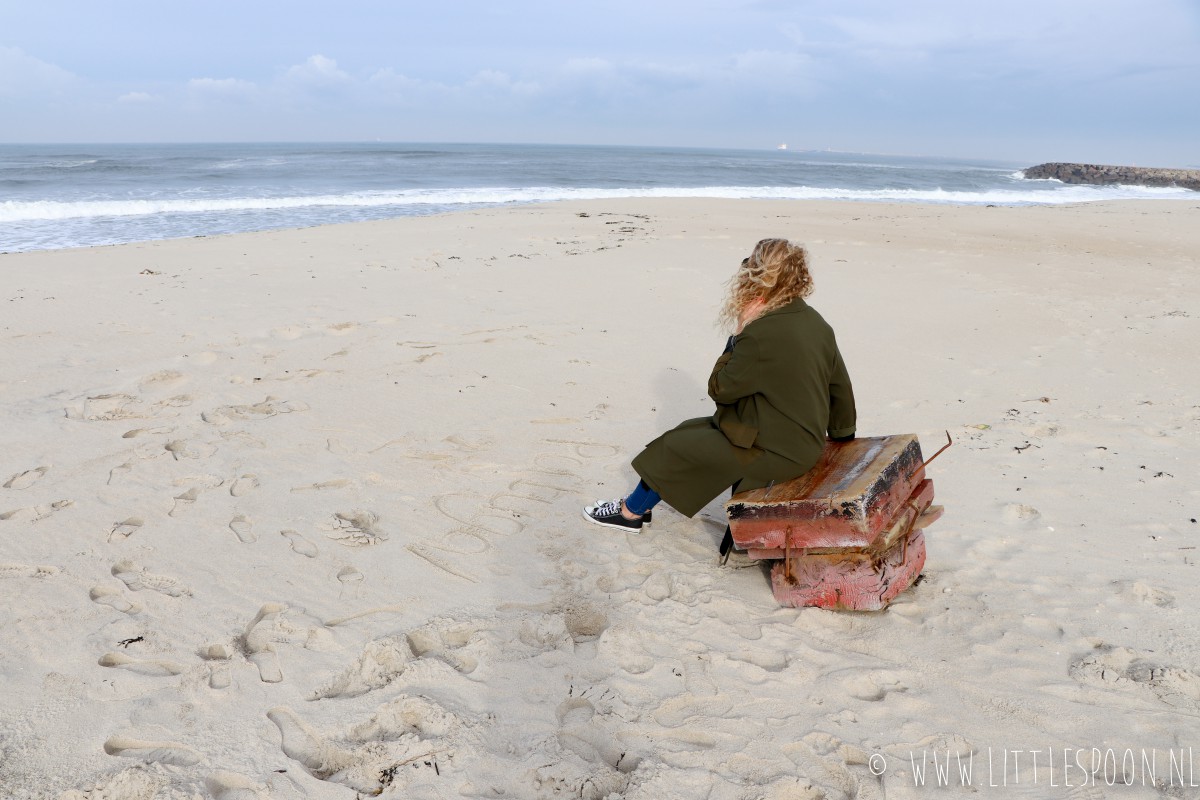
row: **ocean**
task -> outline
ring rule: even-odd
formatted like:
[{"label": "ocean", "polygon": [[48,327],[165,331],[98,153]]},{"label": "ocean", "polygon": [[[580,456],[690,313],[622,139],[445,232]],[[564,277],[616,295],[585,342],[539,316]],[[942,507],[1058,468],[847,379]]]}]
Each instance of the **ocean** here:
[{"label": "ocean", "polygon": [[21,252],[295,227],[433,213],[486,206],[559,200],[652,197],[811,199],[1013,205],[1072,203],[1116,199],[1196,199],[1195,191],[1169,188],[1065,185],[1053,180],[1025,180],[1019,171],[1022,165],[986,161],[790,150],[736,150],[599,146],[447,144],[262,144],[0,145],[0,252]]}]

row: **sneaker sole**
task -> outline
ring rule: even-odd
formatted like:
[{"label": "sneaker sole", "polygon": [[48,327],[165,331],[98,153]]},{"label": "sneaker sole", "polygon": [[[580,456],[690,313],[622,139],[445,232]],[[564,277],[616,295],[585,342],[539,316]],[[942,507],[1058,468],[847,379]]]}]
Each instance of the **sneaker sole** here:
[{"label": "sneaker sole", "polygon": [[641,532],[641,528],[628,527],[620,524],[604,522],[590,515],[585,511],[581,511],[583,518],[598,526],[620,530],[633,534],[637,534]]}]

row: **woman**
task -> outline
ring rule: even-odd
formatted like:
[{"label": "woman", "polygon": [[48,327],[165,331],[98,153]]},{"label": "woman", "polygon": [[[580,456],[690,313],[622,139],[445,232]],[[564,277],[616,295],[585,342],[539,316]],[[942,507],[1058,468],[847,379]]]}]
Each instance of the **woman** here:
[{"label": "woman", "polygon": [[[813,291],[805,249],[782,239],[763,239],[735,273],[721,315],[722,323],[737,325],[709,378],[708,393],[718,406],[713,416],[687,420],[650,443],[631,463],[642,480],[630,495],[584,508],[584,516],[593,523],[637,533],[649,520],[651,510],[661,499],[689,518],[729,487],[744,491],[795,478],[815,466],[828,438],[839,440],[854,439],[856,416],[851,383],[830,326],[803,299]],[[723,552],[732,544],[727,534]]]}]

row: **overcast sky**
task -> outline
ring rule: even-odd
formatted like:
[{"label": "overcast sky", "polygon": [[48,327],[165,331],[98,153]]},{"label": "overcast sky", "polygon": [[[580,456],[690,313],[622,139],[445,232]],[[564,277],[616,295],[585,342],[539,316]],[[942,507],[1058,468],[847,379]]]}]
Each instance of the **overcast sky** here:
[{"label": "overcast sky", "polygon": [[463,0],[346,0],[336,3],[301,0],[128,0],[73,2],[2,0],[0,7],[0,142],[272,141],[428,141],[589,143],[768,148],[785,141],[793,148],[993,158],[1033,163],[1057,159],[1181,167],[1200,163],[1200,0],[686,0]]}]

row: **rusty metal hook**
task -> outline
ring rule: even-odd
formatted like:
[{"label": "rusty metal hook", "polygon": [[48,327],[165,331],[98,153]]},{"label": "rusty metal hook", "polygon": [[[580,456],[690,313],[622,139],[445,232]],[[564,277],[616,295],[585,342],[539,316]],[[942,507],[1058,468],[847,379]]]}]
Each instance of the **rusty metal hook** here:
[{"label": "rusty metal hook", "polygon": [[[924,469],[929,464],[943,452],[953,444],[953,441],[948,430],[946,430],[947,444],[944,445],[930,457],[922,462],[920,469]],[[910,480],[915,475],[918,470],[914,469],[906,478],[906,480]]]},{"label": "rusty metal hook", "polygon": [[947,444],[943,446],[931,456],[923,462],[923,467],[927,466],[930,463],[943,452],[953,444],[953,441],[948,430],[945,431],[947,438]]}]

